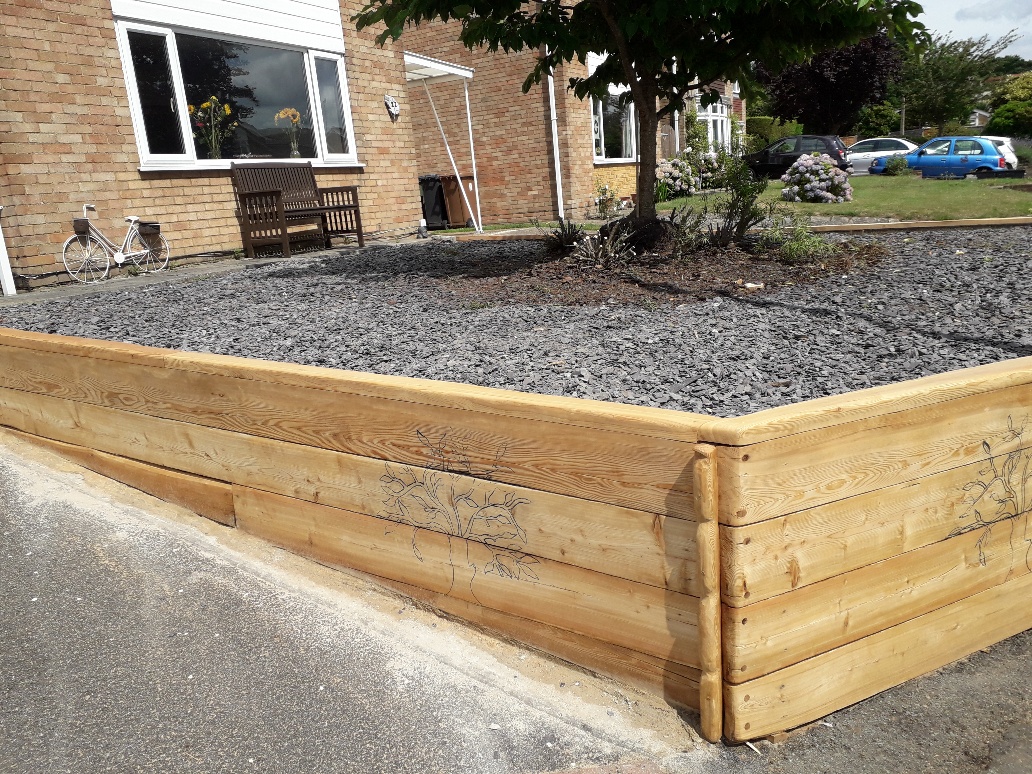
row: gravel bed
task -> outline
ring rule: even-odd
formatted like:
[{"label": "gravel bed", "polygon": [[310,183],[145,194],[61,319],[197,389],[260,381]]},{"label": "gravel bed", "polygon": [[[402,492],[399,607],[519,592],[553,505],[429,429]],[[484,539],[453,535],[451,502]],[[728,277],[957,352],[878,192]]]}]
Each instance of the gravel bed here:
[{"label": "gravel bed", "polygon": [[669,306],[611,306],[483,305],[451,295],[436,278],[461,274],[481,256],[502,251],[540,251],[534,242],[447,243],[438,241],[368,248],[362,252],[269,265],[220,276],[177,282],[174,272],[160,283],[125,290],[0,308],[0,326],[349,369],[733,416],[794,402],[1032,354],[1032,227],[874,233],[850,238],[885,245],[891,256],[879,263],[811,285],[788,287],[744,298],[723,297]]}]

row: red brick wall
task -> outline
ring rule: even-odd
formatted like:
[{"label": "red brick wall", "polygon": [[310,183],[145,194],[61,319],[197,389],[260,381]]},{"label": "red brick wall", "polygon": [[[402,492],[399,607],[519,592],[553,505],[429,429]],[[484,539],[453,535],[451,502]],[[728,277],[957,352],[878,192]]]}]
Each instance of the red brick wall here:
[{"label": "red brick wall", "polygon": [[[3,182],[3,230],[16,275],[40,275],[60,269],[60,248],[84,202],[97,204],[101,228],[112,234],[122,233],[124,215],[133,214],[161,220],[175,256],[240,247],[241,243],[229,171],[140,172],[109,0],[4,0],[0,62],[0,178]],[[400,50],[377,48],[372,30],[357,34],[348,19],[362,6],[360,0],[342,0],[347,68],[358,155],[365,168],[318,171],[321,185],[359,184],[363,221],[366,231],[413,229],[418,223],[419,205],[414,146],[404,96],[404,70]],[[404,104],[400,120],[392,124],[382,104],[385,91],[394,94]]]},{"label": "red brick wall", "polygon": [[[459,25],[434,23],[406,31],[398,44],[409,51],[474,69],[474,77],[468,82],[482,213],[485,224],[556,218],[558,211],[547,80],[535,86],[525,95],[521,89],[524,78],[532,70],[537,53],[529,50],[511,54],[467,50],[458,39]],[[564,89],[570,74],[564,69],[555,76],[555,86],[563,193],[566,210],[577,209],[590,194],[591,166],[591,137],[590,108]],[[454,174],[422,84],[411,81],[408,87],[415,131],[419,173]],[[428,86],[461,175],[473,173],[462,83],[443,83]]]}]

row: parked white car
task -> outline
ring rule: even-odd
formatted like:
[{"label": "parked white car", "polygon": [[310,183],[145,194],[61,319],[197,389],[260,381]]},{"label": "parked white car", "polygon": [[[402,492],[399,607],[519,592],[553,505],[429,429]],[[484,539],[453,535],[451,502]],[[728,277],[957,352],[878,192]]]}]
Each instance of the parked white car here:
[{"label": "parked white car", "polygon": [[905,139],[886,137],[881,137],[861,140],[848,148],[849,160],[853,167],[855,172],[867,172],[872,162],[877,158],[896,155],[905,154],[919,147]]},{"label": "parked white car", "polygon": [[1016,169],[1018,165],[1018,161],[1011,139],[1007,137],[991,136],[982,135],[982,137],[993,142],[1004,157],[1006,161],[1008,169]]}]

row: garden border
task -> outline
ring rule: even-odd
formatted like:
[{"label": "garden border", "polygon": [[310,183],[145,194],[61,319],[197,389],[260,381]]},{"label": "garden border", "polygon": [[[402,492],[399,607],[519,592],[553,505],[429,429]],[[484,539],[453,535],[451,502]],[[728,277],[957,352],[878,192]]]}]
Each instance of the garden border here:
[{"label": "garden border", "polygon": [[1032,541],[1032,358],[1019,359],[786,406],[728,419],[681,412],[0,329],[0,423],[94,470],[328,565],[358,570],[445,611],[699,710],[705,738],[747,740],[800,725],[1031,627]]}]

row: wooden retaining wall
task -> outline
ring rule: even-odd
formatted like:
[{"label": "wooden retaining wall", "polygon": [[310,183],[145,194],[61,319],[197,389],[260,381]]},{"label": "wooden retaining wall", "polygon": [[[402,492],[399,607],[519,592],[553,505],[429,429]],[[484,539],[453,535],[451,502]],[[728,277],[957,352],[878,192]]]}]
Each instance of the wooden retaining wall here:
[{"label": "wooden retaining wall", "polygon": [[701,432],[719,447],[725,735],[732,739],[748,739],[802,724],[946,664],[1032,626],[1032,527],[1032,357],[808,402],[715,423]]},{"label": "wooden retaining wall", "polygon": [[185,352],[0,329],[0,423],[98,471],[331,566],[356,569],[445,611],[601,672],[661,692],[672,702],[699,709],[707,738],[751,739],[802,724],[1032,626],[1032,532],[1027,523],[1032,500],[1032,357],[815,401],[734,419]]}]

